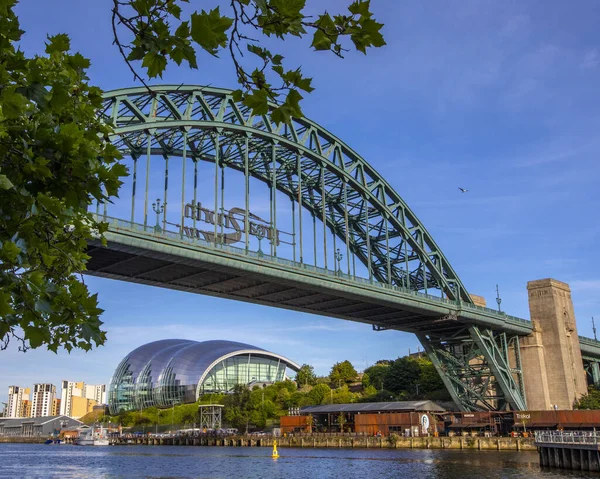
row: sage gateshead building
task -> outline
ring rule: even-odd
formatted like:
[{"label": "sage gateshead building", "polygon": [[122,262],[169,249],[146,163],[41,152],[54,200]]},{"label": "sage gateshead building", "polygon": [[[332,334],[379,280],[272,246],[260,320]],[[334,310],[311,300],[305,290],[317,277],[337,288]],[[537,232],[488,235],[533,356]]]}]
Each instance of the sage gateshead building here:
[{"label": "sage gateshead building", "polygon": [[111,414],[117,414],[123,411],[138,410],[154,406],[159,407],[168,407],[174,404],[195,402],[203,393],[228,393],[237,385],[266,384],[287,379],[287,370],[298,371],[300,366],[285,357],[248,344],[221,340],[214,340],[201,342],[179,339],[168,339],[148,343],[130,352],[118,365],[110,382],[108,394],[108,403]]}]

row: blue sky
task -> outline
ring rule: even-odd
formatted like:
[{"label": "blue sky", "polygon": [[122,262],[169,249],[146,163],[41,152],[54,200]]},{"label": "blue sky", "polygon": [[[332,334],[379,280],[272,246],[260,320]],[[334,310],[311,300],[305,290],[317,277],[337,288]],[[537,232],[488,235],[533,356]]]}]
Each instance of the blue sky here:
[{"label": "blue sky", "polygon": [[[463,0],[459,2],[405,0],[401,1],[372,1],[376,17],[385,23],[386,46],[365,56],[350,52],[344,60],[308,50],[306,42],[294,40],[279,45],[290,66],[300,64],[317,89],[302,103],[305,114],[341,138],[366,159],[392,184],[428,229],[470,292],[485,296],[493,308],[496,284],[500,285],[503,310],[528,319],[526,282],[550,276],[571,285],[580,335],[592,336],[591,315],[600,318],[600,300],[598,196],[600,103],[600,42],[596,23],[600,8],[597,2]],[[418,347],[413,335],[393,331],[374,333],[367,325],[102,279],[87,277],[87,285],[99,295],[109,339],[106,346],[88,353],[0,352],[0,401],[5,397],[8,385],[30,386],[35,382],[58,383],[64,379],[98,383],[107,382],[120,359],[132,349],[148,341],[172,337],[239,340],[278,352],[300,363],[311,363],[320,374],[327,374],[332,364],[349,358],[359,370],[381,358],[394,358]],[[106,90],[133,85],[132,77],[111,42],[109,0],[26,0],[17,8],[25,34],[21,47],[29,53],[42,52],[46,33],[69,33],[73,47],[91,59],[90,80]],[[197,72],[171,66],[161,83],[186,83],[236,88],[232,67],[225,54],[220,60],[201,54]],[[319,10],[335,11],[347,3],[341,0],[307,1]],[[461,195],[458,185],[472,190]],[[199,9],[207,2],[192,1]]]}]

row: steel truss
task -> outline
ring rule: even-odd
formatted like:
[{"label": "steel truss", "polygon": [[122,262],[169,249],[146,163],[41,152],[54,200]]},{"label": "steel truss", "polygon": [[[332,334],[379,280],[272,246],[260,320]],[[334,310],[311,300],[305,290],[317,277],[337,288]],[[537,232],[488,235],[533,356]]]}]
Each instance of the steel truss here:
[{"label": "steel truss", "polygon": [[232,91],[215,88],[180,85],[153,87],[153,95],[144,88],[130,88],[106,93],[101,116],[115,127],[114,145],[136,160],[151,155],[191,158],[216,163],[216,168],[231,168],[256,178],[285,194],[310,212],[316,220],[323,222],[334,236],[338,237],[346,247],[349,271],[351,253],[367,267],[372,280],[421,291],[440,290],[447,299],[471,302],[467,291],[433,239],[404,201],[370,165],[343,142],[312,121],[305,119],[295,119],[288,125],[273,125],[267,115],[253,116],[248,108],[232,99]]},{"label": "steel truss", "polygon": [[[169,158],[192,158],[195,168],[186,172],[184,160],[181,184],[186,185],[186,175],[194,175],[193,200],[197,197],[197,163],[201,161],[214,163],[214,211],[223,210],[224,172],[226,168],[242,172],[246,179],[246,219],[248,215],[248,178],[253,177],[268,185],[271,191],[271,226],[276,231],[276,190],[290,198],[295,229],[299,230],[298,241],[294,241],[294,261],[304,262],[303,228],[301,208],[311,213],[313,226],[319,220],[333,236],[333,250],[339,252],[338,245],[346,250],[344,270],[351,275],[351,262],[356,258],[367,268],[369,280],[425,293],[436,291],[442,298],[472,304],[472,299],[448,261],[427,230],[396,191],[362,158],[346,144],[317,124],[305,118],[292,120],[288,125],[274,125],[268,115],[252,115],[250,109],[234,101],[230,90],[196,86],[176,85],[153,87],[151,94],[146,88],[129,88],[106,93],[100,116],[116,130],[111,140],[131,161],[133,184],[131,203],[131,220],[133,224],[137,190],[144,192],[144,226],[148,225],[149,208],[148,187],[151,155],[165,157],[163,229],[166,225],[167,209],[179,202],[171,198],[167,201]],[[456,402],[464,409],[490,409],[507,404],[516,409],[525,408],[525,398],[520,377],[520,364],[511,369],[507,358],[509,347],[506,336],[458,322],[461,330],[450,335],[435,332],[418,335]],[[146,159],[145,192],[137,176],[137,164]],[[191,195],[182,191],[180,208],[183,222],[185,204]],[[329,259],[329,267],[342,272],[341,261]],[[323,240],[325,269],[327,267],[327,241]],[[276,244],[271,242],[271,255],[277,256]],[[213,238],[217,241],[219,234],[215,221]],[[217,192],[221,192],[220,209]],[[314,257],[317,250],[315,232]]]},{"label": "steel truss", "polygon": [[584,369],[588,378],[588,384],[591,379],[591,384],[597,387],[600,386],[600,359],[596,357],[591,357],[583,355],[583,361]]},{"label": "steel truss", "polygon": [[216,431],[222,428],[222,415],[223,405],[215,404],[209,404],[207,405],[199,405],[198,409],[200,420],[200,424],[199,426],[201,430],[212,430]]},{"label": "steel truss", "polygon": [[446,334],[438,333],[417,335],[456,404],[464,411],[503,410],[507,409],[520,410],[526,409],[526,403],[518,336],[507,337],[506,333],[495,333],[491,330],[472,325]]}]

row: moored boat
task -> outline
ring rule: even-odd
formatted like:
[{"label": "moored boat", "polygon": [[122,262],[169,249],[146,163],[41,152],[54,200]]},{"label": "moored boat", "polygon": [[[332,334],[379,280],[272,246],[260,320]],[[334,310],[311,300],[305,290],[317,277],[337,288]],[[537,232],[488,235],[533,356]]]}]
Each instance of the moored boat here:
[{"label": "moored boat", "polygon": [[98,429],[92,427],[86,430],[80,432],[79,438],[77,440],[76,444],[83,446],[106,446],[110,445],[109,440],[106,434],[106,430],[102,427]]}]

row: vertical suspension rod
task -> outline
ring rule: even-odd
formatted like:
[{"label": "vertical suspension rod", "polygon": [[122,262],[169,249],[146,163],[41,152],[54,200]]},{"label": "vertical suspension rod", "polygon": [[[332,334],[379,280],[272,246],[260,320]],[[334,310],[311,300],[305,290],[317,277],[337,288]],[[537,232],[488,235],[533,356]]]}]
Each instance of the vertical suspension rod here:
[{"label": "vertical suspension rod", "polygon": [[386,248],[387,254],[386,252],[387,262],[387,270],[388,284],[390,285],[392,284],[391,269],[390,251],[389,246],[389,223],[386,216],[385,218],[384,216],[385,226],[386,244]]},{"label": "vertical suspension rod", "polygon": [[135,217],[135,201],[137,182],[137,160],[138,160],[137,156],[132,158],[134,163],[133,168],[132,196],[131,205],[131,223],[134,223]]},{"label": "vertical suspension rod", "polygon": [[216,132],[214,141],[215,147],[215,152],[214,193],[214,216],[215,214],[213,243],[216,248],[217,243],[218,227],[218,203],[219,181],[219,169],[220,157],[219,134],[220,133]]},{"label": "vertical suspension rod", "polygon": [[345,178],[343,183],[344,193],[344,210],[345,232],[346,251],[347,261],[347,272],[349,276],[351,271],[350,268],[350,256],[349,233],[349,218],[347,196],[347,183]]},{"label": "vertical suspension rod", "polygon": [[368,266],[369,280],[372,280],[373,277],[372,272],[371,257],[370,236],[369,219],[368,204],[365,198],[363,202],[365,210],[365,218],[366,226],[365,233],[366,237],[367,255]]},{"label": "vertical suspension rod", "polygon": [[[183,233],[183,228],[185,217],[185,187],[186,168],[187,152],[187,131],[184,130],[183,137],[182,160],[182,178],[181,209],[181,230]],[[195,201],[192,207],[191,211],[194,218],[196,209],[195,211],[196,206]]]},{"label": "vertical suspension rod", "polygon": [[272,222],[272,233],[271,231],[272,239],[272,252],[273,256],[277,256],[277,201],[276,203],[277,195],[277,173],[276,150],[276,143],[274,142],[272,146],[272,209],[273,213]]},{"label": "vertical suspension rod", "polygon": [[165,230],[166,223],[167,205],[168,185],[169,163],[169,156],[164,154],[165,162],[165,181],[164,185],[163,208],[163,219],[162,223],[163,223],[162,229]]},{"label": "vertical suspension rod", "polygon": [[325,178],[324,168],[321,164],[321,191],[322,213],[323,239],[324,268],[326,269],[328,268],[327,259],[327,230],[326,211],[326,207]]},{"label": "vertical suspension rod", "polygon": [[151,153],[151,135],[148,131],[147,138],[147,150],[146,173],[145,195],[144,210],[144,227],[148,226],[147,225],[148,217],[148,204],[149,182],[150,159]]},{"label": "vertical suspension rod", "polygon": [[245,249],[247,253],[249,249],[249,213],[249,163],[248,152],[249,142],[247,134],[245,138],[244,157],[244,164],[245,186],[245,215],[244,219],[245,241]]},{"label": "vertical suspension rod", "polygon": [[297,157],[298,193],[298,197],[299,233],[299,251],[300,263],[303,264],[303,241],[302,218],[302,180],[301,161],[301,157],[299,153],[297,153]]}]

